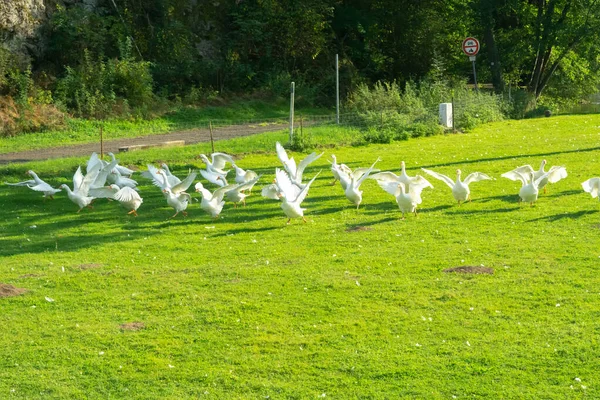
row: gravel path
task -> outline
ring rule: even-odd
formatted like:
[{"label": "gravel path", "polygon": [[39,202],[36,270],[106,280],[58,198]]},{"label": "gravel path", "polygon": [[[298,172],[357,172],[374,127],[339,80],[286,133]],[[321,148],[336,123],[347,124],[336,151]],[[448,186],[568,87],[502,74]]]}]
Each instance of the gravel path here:
[{"label": "gravel path", "polygon": [[[85,156],[89,155],[93,152],[100,152],[100,143],[89,143],[19,152],[0,154],[0,164],[20,163],[38,160],[42,160],[78,156]],[[136,145],[143,145],[158,144],[169,141],[184,140],[186,145],[191,144],[210,141],[210,133],[208,129],[195,129],[155,135],[151,135],[134,138],[117,139],[104,142],[104,152],[112,152],[117,153],[121,147]],[[214,140],[220,140],[247,136],[260,133],[285,129],[287,125],[284,123],[279,124],[270,124],[265,126],[251,125],[238,125],[218,128],[213,130],[213,136]]]}]

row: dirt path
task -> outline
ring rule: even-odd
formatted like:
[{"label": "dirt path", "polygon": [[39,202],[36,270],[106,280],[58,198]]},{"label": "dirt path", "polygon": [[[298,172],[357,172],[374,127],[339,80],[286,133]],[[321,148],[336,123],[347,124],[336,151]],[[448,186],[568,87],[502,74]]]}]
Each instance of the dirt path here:
[{"label": "dirt path", "polygon": [[[19,163],[40,160],[78,156],[85,156],[89,155],[93,152],[100,152],[100,143],[89,143],[83,144],[49,148],[19,152],[0,154],[0,164]],[[136,145],[140,145],[157,144],[169,141],[184,140],[186,145],[191,144],[210,141],[210,133],[208,129],[194,129],[192,130],[181,131],[162,134],[145,136],[134,138],[117,139],[104,142],[104,152],[112,152],[117,153],[121,147]],[[265,132],[281,130],[286,128],[286,124],[270,124],[265,126],[251,125],[240,125],[218,128],[213,130],[213,136],[214,140],[220,140],[241,137]]]}]

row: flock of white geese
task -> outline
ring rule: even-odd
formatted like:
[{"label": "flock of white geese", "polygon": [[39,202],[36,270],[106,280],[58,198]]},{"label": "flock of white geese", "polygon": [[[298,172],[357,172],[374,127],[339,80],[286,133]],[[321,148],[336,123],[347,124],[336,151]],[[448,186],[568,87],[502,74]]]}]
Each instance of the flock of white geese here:
[{"label": "flock of white geese", "polygon": [[[63,188],[71,201],[78,206],[78,213],[85,207],[92,207],[93,200],[104,198],[118,202],[131,214],[137,216],[137,210],[143,202],[137,188],[138,182],[131,178],[135,171],[120,165],[112,152],[110,162],[101,159],[94,152],[87,163],[85,176],[79,166],[73,177],[73,189],[64,183],[55,189],[30,170],[26,173],[33,179],[5,185],[23,186],[37,192],[42,192],[45,198],[51,198]],[[347,199],[358,208],[362,201],[361,184],[367,179],[374,179],[382,189],[394,197],[404,220],[406,213],[417,213],[417,206],[422,203],[421,194],[425,188],[434,188],[422,175],[409,176],[402,160],[400,175],[388,171],[382,172],[375,168],[379,158],[368,168],[358,168],[353,170],[344,164],[338,164],[335,155],[331,155],[331,170],[334,179],[332,185],[339,181]],[[218,218],[227,200],[237,207],[241,202],[245,207],[245,199],[262,176],[253,171],[240,168],[229,154],[213,152],[210,159],[204,153],[200,156],[207,168],[198,171],[204,179],[219,188],[211,192],[200,181],[195,184],[195,191],[201,194],[200,207],[213,218]],[[304,169],[323,155],[313,152],[297,164],[293,157],[289,157],[282,145],[277,141],[276,151],[283,168],[276,168],[274,182],[262,188],[262,196],[269,199],[279,200],[289,224],[292,218],[302,218],[306,223],[301,205],[307,195],[311,185],[320,173],[315,174],[308,182],[303,182]],[[183,180],[173,175],[165,163],[159,167],[149,164],[141,176],[148,179],[162,191],[168,205],[176,211],[172,218],[181,213],[187,217],[186,209],[193,199],[187,191],[196,179],[198,173],[191,171]],[[500,176],[515,181],[520,181],[519,202],[535,203],[540,189],[546,191],[546,185],[568,177],[565,166],[553,166],[546,172],[544,159],[538,171],[529,165],[521,166]],[[470,201],[470,183],[493,179],[482,172],[474,172],[461,179],[462,173],[459,168],[455,179],[422,167],[424,173],[445,183],[460,207],[461,202]],[[600,199],[600,177],[594,177],[582,183],[583,190]],[[235,172],[234,183],[228,183],[227,177],[230,170],[225,169],[229,163]]]}]

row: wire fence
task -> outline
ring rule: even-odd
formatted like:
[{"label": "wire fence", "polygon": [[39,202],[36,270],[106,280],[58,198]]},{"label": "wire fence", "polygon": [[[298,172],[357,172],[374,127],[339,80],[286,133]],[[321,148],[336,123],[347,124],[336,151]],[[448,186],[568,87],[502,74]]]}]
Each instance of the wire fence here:
[{"label": "wire fence", "polygon": [[[335,126],[352,127],[362,130],[405,127],[417,123],[437,124],[439,117],[439,105],[428,107],[412,107],[390,108],[360,112],[348,112],[339,114],[339,125],[337,122],[335,113],[321,115],[307,114],[296,112],[291,130],[289,119],[285,117],[275,118],[247,119],[234,120],[230,119],[218,119],[190,121],[184,123],[176,122],[166,125],[149,123],[144,129],[136,130],[137,137],[124,137],[126,132],[120,133],[118,127],[100,123],[98,127],[98,141],[58,148],[49,148],[10,154],[0,154],[0,163],[23,161],[90,154],[93,151],[105,153],[109,152],[130,151],[143,148],[167,145],[182,145],[236,138],[267,132],[297,132],[303,128]],[[454,115],[454,127],[446,130],[451,131],[460,129],[469,115],[477,115],[478,106],[475,102],[455,101],[453,105]]]}]

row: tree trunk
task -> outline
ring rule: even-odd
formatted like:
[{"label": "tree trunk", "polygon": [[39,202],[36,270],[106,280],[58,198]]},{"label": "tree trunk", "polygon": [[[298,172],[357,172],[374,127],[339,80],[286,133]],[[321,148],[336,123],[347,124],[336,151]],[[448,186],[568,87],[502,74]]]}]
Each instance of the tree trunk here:
[{"label": "tree trunk", "polygon": [[504,82],[502,74],[502,67],[500,61],[499,53],[496,44],[493,29],[493,21],[491,13],[489,13],[484,22],[484,40],[486,44],[487,52],[490,65],[492,80],[495,92],[499,94],[503,92],[504,88]]}]

